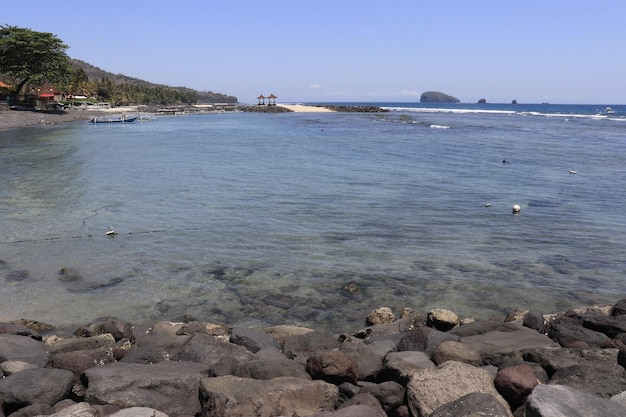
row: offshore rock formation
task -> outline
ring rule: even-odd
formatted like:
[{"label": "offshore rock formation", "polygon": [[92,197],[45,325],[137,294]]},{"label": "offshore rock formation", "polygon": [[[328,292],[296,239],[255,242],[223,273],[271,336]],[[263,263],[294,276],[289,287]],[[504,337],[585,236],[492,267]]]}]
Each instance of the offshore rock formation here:
[{"label": "offshore rock formation", "polygon": [[43,415],[58,417],[130,416],[139,417],[195,416],[200,417],[244,416],[385,417],[455,417],[475,415],[498,417],[626,417],[626,298],[613,306],[591,307],[548,316],[532,311],[514,311],[507,317],[496,317],[481,321],[462,320],[450,310],[433,309],[424,317],[406,308],[398,319],[388,307],[378,308],[368,315],[369,326],[353,333],[336,334],[285,324],[259,329],[189,321],[184,323],[158,322],[149,327],[134,326],[120,319],[106,318],[77,328],[72,335],[53,335],[51,326],[27,320],[0,324],[0,417]]},{"label": "offshore rock formation", "polygon": [[430,91],[422,93],[420,98],[420,102],[425,103],[457,103],[461,101],[457,98],[440,92]]}]

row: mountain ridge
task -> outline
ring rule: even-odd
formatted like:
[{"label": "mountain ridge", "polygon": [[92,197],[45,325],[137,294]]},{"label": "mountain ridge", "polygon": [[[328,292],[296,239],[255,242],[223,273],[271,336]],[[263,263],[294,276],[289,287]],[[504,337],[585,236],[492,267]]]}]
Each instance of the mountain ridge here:
[{"label": "mountain ridge", "polygon": [[198,103],[214,103],[218,102],[231,103],[238,103],[237,97],[210,91],[201,91],[186,87],[180,86],[172,86],[154,83],[144,80],[126,75],[109,72],[86,62],[75,58],[70,58],[70,62],[73,68],[80,68],[84,70],[90,81],[94,81],[106,79],[117,85],[123,84],[127,84],[148,87],[157,87],[171,89],[181,91],[194,92]]}]

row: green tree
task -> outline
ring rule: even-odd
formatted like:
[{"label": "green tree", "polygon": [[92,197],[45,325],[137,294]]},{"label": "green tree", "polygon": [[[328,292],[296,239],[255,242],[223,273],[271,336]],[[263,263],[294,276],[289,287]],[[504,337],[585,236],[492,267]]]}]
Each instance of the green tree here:
[{"label": "green tree", "polygon": [[14,26],[0,26],[0,73],[10,77],[14,80],[14,87],[11,96],[15,101],[27,83],[56,82],[66,80],[71,73],[71,68],[68,57],[65,52],[68,47],[61,40],[51,33],[39,32]]}]

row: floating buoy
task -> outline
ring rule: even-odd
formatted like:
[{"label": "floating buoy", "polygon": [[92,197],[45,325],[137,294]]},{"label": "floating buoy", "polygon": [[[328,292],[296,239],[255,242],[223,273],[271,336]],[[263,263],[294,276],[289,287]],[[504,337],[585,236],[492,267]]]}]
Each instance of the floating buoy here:
[{"label": "floating buoy", "polygon": [[577,174],[577,171],[573,170],[571,170],[570,169],[569,174],[573,174],[573,175]]},{"label": "floating buoy", "polygon": [[519,205],[515,204],[516,205],[513,205],[512,209],[512,213],[515,214],[519,214],[521,210],[521,207]]},{"label": "floating buoy", "polygon": [[486,202],[485,207],[489,208],[487,207],[491,207],[491,203],[487,203]]},{"label": "floating buoy", "polygon": [[107,227],[107,230],[106,235],[109,236],[113,236],[117,234],[114,230],[109,227]]}]

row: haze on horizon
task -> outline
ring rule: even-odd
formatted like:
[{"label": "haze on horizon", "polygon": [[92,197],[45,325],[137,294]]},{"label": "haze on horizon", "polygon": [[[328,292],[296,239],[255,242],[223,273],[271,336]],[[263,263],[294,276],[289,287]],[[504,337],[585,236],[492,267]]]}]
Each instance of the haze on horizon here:
[{"label": "haze on horizon", "polygon": [[61,2],[32,1],[28,7],[12,2],[3,5],[0,24],[17,26],[54,34],[69,46],[68,55],[106,70],[166,85],[186,87],[237,96],[240,102],[254,102],[259,94],[277,94],[279,102],[380,101],[416,102],[423,91],[432,90],[452,95],[464,102],[475,102],[482,98],[494,103],[503,102],[537,103],[626,104],[626,55],[622,53],[621,43],[626,37],[626,2],[615,0],[594,3],[580,0],[509,2],[489,0],[478,2],[451,1],[441,2],[348,0],[338,1],[323,0],[298,2],[280,0],[268,2],[247,1],[129,2],[117,0],[97,3],[68,0]]}]

